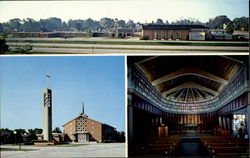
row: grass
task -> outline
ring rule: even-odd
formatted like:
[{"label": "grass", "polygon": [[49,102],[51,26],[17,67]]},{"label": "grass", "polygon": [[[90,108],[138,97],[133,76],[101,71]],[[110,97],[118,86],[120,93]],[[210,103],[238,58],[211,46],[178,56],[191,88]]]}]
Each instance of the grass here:
[{"label": "grass", "polygon": [[30,51],[30,52],[25,54],[23,53],[17,53],[9,52],[5,52],[5,54],[0,54],[0,56],[3,55],[25,55],[40,54],[80,54],[76,52],[77,53],[74,53],[70,52],[72,53],[62,52],[44,52],[34,51]]},{"label": "grass", "polygon": [[[34,45],[31,47],[44,48],[63,48],[67,49],[71,48],[76,49],[88,49],[92,50],[99,49],[103,49],[108,50],[106,49],[117,50],[143,50],[160,51],[209,51],[213,52],[216,51],[233,52],[248,52],[248,50],[239,50],[217,49],[187,49],[177,49],[161,48],[130,48],[114,47],[78,47],[72,46],[74,47],[58,46],[38,46]],[[10,44],[9,46],[16,47],[23,47],[26,45],[14,45]]]},{"label": "grass", "polygon": [[0,151],[31,151],[40,150],[38,149],[26,149],[12,148],[0,148]]},{"label": "grass", "polygon": [[206,41],[206,42],[180,41],[138,41],[96,41],[87,41],[89,40],[83,41],[85,40],[80,41],[68,40],[70,41],[58,40],[19,40],[7,39],[7,42],[20,42],[39,43],[59,43],[78,44],[96,44],[115,45],[162,45],[160,46],[168,45],[172,45],[179,46],[177,45],[188,46],[235,46],[244,47],[248,46],[248,42],[236,42],[238,43],[232,42],[212,42]]}]

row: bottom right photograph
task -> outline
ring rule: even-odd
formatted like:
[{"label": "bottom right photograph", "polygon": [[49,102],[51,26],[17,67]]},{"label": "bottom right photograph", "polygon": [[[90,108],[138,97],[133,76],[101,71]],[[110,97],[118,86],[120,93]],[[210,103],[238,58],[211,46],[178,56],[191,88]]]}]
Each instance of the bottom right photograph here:
[{"label": "bottom right photograph", "polygon": [[214,157],[226,156],[235,157],[249,157],[249,132],[250,132],[248,115],[250,111],[249,70],[249,56],[245,55],[226,55],[222,56],[218,55],[200,55],[198,56],[127,56],[127,89],[127,113],[128,157],[142,157],[195,156],[199,157],[203,156]]}]

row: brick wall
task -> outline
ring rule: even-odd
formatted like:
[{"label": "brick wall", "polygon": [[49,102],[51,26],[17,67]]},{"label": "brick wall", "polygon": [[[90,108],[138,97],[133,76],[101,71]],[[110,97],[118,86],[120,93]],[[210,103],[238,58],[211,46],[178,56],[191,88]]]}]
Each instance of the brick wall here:
[{"label": "brick wall", "polygon": [[159,39],[157,40],[166,39],[166,40],[170,39],[177,40],[175,39],[185,40],[189,40],[189,32],[191,31],[187,30],[144,30],[143,29],[142,34],[145,38],[146,36],[149,37],[149,40]]},{"label": "brick wall", "polygon": [[98,122],[91,119],[87,118],[87,130],[94,139],[98,142],[102,142],[102,124]]},{"label": "brick wall", "polygon": [[67,134],[72,141],[75,141],[75,137],[73,135],[76,131],[76,120],[73,120],[64,125],[64,130],[65,134]]}]

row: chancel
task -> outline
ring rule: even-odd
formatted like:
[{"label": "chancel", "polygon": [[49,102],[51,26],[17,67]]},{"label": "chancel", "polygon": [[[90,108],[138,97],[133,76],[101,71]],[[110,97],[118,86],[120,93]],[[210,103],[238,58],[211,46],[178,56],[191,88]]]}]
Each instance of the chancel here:
[{"label": "chancel", "polygon": [[128,156],[134,157],[154,156],[158,157],[165,156],[232,156],[236,157],[241,156],[246,158],[249,154],[249,122],[247,118],[250,104],[248,56],[218,56],[128,56],[127,60],[128,72]]}]

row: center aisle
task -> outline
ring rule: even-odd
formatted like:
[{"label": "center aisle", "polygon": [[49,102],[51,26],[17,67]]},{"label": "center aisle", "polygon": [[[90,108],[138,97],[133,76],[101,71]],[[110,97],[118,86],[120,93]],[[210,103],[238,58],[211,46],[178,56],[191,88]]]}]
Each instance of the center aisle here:
[{"label": "center aisle", "polygon": [[203,146],[199,138],[200,137],[182,137],[180,149],[180,153],[177,155],[182,156],[208,156],[208,152],[207,151]]}]

